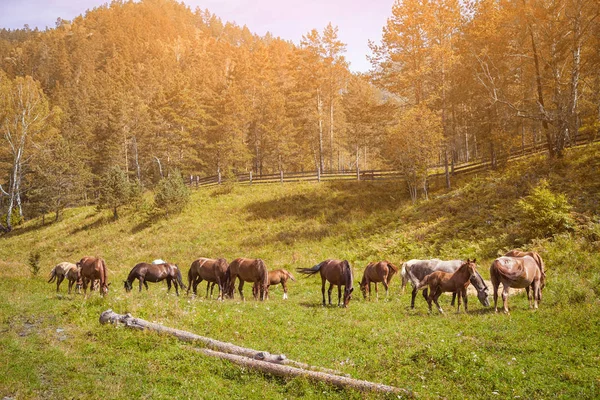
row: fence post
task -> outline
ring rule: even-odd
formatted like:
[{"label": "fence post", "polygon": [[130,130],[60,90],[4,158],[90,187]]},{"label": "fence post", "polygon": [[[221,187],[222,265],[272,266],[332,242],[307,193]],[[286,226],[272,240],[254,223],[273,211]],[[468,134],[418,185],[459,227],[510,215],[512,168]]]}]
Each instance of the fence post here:
[{"label": "fence post", "polygon": [[317,179],[319,183],[321,180],[321,171],[319,166],[317,169]]},{"label": "fence post", "polygon": [[280,181],[283,185],[283,183],[284,179],[283,181],[284,175],[283,170],[280,170]]},{"label": "fence post", "polygon": [[221,176],[221,172],[219,168],[218,173],[218,184],[220,185],[222,182]]},{"label": "fence post", "polygon": [[253,178],[252,169],[249,173],[249,183],[251,186]]}]

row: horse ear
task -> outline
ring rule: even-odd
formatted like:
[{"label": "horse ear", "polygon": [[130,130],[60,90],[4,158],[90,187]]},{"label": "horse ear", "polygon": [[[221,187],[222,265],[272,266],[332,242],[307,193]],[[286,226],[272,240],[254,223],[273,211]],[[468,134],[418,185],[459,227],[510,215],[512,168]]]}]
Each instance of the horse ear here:
[{"label": "horse ear", "polygon": [[476,259],[475,258],[471,261],[474,263],[476,263]]},{"label": "horse ear", "polygon": [[350,288],[349,293],[351,294],[353,292],[354,288]]},{"label": "horse ear", "polygon": [[105,286],[109,287],[110,286],[112,282],[110,283],[109,283]]}]

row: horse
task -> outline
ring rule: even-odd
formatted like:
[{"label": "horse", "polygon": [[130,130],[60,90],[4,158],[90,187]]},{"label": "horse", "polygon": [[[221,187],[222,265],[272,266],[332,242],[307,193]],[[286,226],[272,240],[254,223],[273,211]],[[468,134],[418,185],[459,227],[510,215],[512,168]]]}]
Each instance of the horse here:
[{"label": "horse", "polygon": [[59,292],[59,288],[63,280],[67,277],[68,283],[68,292],[70,295],[72,288],[73,284],[76,283],[76,290],[80,291],[81,285],[81,277],[80,270],[75,264],[67,262],[62,262],[58,264],[51,270],[50,275],[48,282],[49,283],[56,281],[57,287],[56,291]]},{"label": "horse", "polygon": [[351,268],[347,260],[336,260],[328,259],[310,268],[298,268],[297,271],[303,274],[310,276],[319,272],[322,280],[322,288],[323,306],[326,306],[325,297],[325,285],[328,280],[330,284],[328,291],[329,305],[331,305],[331,296],[334,284],[338,286],[338,306],[340,305],[341,291],[341,286],[344,285],[344,290],[343,307],[347,307],[351,298],[353,290],[353,276]]},{"label": "horse", "polygon": [[108,286],[111,284],[107,284],[107,270],[105,262],[102,258],[100,258],[85,256],[76,265],[81,271],[82,283],[85,296],[87,293],[87,285],[91,282],[93,286],[95,279],[99,280],[99,287],[101,296],[108,294]]},{"label": "horse", "polygon": [[466,291],[467,287],[470,283],[470,277],[475,274],[477,266],[475,260],[466,259],[455,272],[451,273],[440,271],[435,271],[425,277],[420,283],[417,290],[429,285],[429,293],[427,300],[430,313],[432,309],[431,301],[435,302],[439,312],[444,314],[437,300],[443,292],[449,292],[458,293],[458,300],[457,313],[460,312],[460,306],[461,296],[463,300],[465,312],[468,312],[467,305],[467,296]]},{"label": "horse", "polygon": [[219,287],[219,291],[218,300],[222,300],[225,292],[228,288],[229,280],[229,266],[225,259],[221,258],[217,259],[200,258],[192,262],[191,266],[188,272],[188,286],[187,293],[189,296],[190,288],[193,290],[193,294],[197,295],[197,285],[203,280],[207,281],[207,292],[206,296],[208,299],[208,294],[209,286],[211,286],[211,298],[212,296],[212,289],[216,283]]},{"label": "horse", "polygon": [[265,300],[268,296],[268,287],[269,281],[267,268],[262,259],[237,258],[229,264],[230,278],[228,293],[229,297],[233,299],[236,278],[239,278],[239,285],[238,290],[240,294],[242,301],[244,300],[243,291],[243,286],[245,282],[252,282],[253,284],[258,286],[258,290],[254,291],[253,292],[255,300],[258,299],[259,292],[261,301]]},{"label": "horse", "polygon": [[366,299],[368,290],[369,297],[370,299],[371,289],[371,282],[375,282],[375,288],[377,299],[378,297],[378,290],[377,283],[382,281],[386,294],[387,298],[389,285],[392,278],[398,271],[398,267],[387,261],[381,261],[379,262],[372,262],[367,265],[364,271],[360,286],[364,298]]},{"label": "horse", "polygon": [[[414,304],[418,289],[419,284],[422,279],[429,274],[435,271],[442,271],[450,273],[455,272],[464,262],[461,260],[455,260],[445,261],[437,259],[427,260],[419,260],[413,259],[403,263],[402,267],[408,279],[411,283],[413,287],[411,298],[411,308],[414,308]],[[477,292],[477,296],[481,304],[485,307],[489,307],[488,292],[489,290],[482,276],[476,270],[469,280]],[[453,293],[451,305],[454,306],[457,293]],[[423,292],[424,299],[428,299],[427,288]]]},{"label": "horse", "polygon": [[[294,277],[291,273],[284,269],[279,269],[268,272],[269,282],[267,286],[267,300],[269,296],[269,289],[271,285],[281,284],[284,290],[283,299],[288,299],[287,290],[287,280],[290,279],[293,281],[296,281]],[[255,284],[253,287],[253,293],[256,297],[256,291],[258,290],[258,286]]]},{"label": "horse", "polygon": [[[541,272],[540,285],[540,290],[538,294],[539,297],[538,301],[541,301],[542,296],[541,291],[545,286],[546,277],[545,270],[545,265],[543,260],[540,255],[536,252],[531,251],[525,252],[519,250],[513,249],[506,253],[504,256],[511,257],[518,257],[531,256],[536,262]],[[525,288],[529,300],[531,301],[530,286],[528,286]]]},{"label": "horse", "polygon": [[538,304],[541,300],[541,291],[545,284],[545,275],[542,269],[534,257],[527,255],[523,257],[511,257],[503,256],[495,259],[490,268],[490,278],[493,286],[494,306],[495,312],[499,311],[497,308],[498,288],[501,282],[503,286],[502,298],[503,300],[503,309],[505,313],[509,314],[508,305],[508,298],[509,288],[526,288],[530,305],[532,307],[532,299],[529,292],[531,286],[533,294],[533,308],[537,310]]},{"label": "horse", "polygon": [[124,287],[127,293],[132,290],[132,284],[135,279],[139,279],[139,292],[142,292],[142,283],[148,291],[148,287],[147,282],[159,282],[166,279],[169,293],[171,286],[171,281],[174,284],[177,296],[179,296],[178,287],[179,285],[182,289],[186,289],[186,287],[183,283],[181,273],[177,265],[171,263],[153,264],[143,262],[135,265],[130,272],[126,281],[124,281]]}]

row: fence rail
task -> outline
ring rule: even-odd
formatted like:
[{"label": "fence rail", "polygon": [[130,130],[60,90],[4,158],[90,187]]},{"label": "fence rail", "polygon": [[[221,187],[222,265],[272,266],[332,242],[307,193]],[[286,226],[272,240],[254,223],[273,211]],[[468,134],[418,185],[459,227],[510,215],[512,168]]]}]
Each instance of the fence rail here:
[{"label": "fence rail", "polygon": [[[266,174],[256,176],[251,172],[236,174],[234,179],[228,179],[237,183],[253,185],[254,184],[300,182],[343,181],[370,181],[403,180],[405,176],[398,170],[366,170],[358,172],[354,170],[331,172],[320,172],[312,171]],[[492,160],[480,160],[475,162],[462,163],[449,166],[451,176],[464,175],[481,172],[490,169],[492,165]],[[498,160],[507,161],[517,160],[528,155],[548,152],[547,148],[539,144],[531,144],[511,149],[508,154],[498,155]],[[218,185],[225,181],[218,175],[205,177],[190,176],[189,185],[193,187],[206,187]],[[572,143],[571,148],[600,141],[600,136],[591,140],[585,137]],[[445,171],[430,173],[429,178],[438,178],[445,176]],[[439,170],[445,166],[439,165],[432,168]]]}]

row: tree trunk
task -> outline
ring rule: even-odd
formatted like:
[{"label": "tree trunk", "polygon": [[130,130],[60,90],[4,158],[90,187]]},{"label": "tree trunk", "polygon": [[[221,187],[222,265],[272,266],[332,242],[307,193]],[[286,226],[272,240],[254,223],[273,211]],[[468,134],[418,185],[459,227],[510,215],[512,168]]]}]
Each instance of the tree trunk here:
[{"label": "tree trunk", "polygon": [[324,165],[323,144],[323,115],[322,117],[323,111],[323,103],[320,90],[321,89],[317,89],[317,106],[318,118],[319,140],[319,168],[322,172],[324,169]]},{"label": "tree trunk", "polygon": [[447,144],[444,149],[444,157],[445,175],[446,185],[447,189],[451,189],[450,175],[448,161],[448,153]]},{"label": "tree trunk", "polygon": [[101,324],[112,323],[122,323],[127,327],[140,330],[146,329],[160,333],[172,335],[183,341],[197,342],[205,344],[209,349],[193,349],[209,356],[228,360],[242,366],[255,369],[263,372],[286,377],[293,377],[302,376],[312,380],[321,381],[343,388],[350,388],[363,391],[374,391],[386,393],[395,393],[410,396],[415,396],[408,390],[351,378],[346,376],[341,376],[338,371],[313,366],[287,359],[284,355],[276,355],[247,348],[201,336],[188,332],[163,326],[140,319],[134,318],[129,314],[124,315],[116,314],[110,309],[101,313],[99,320]]}]

